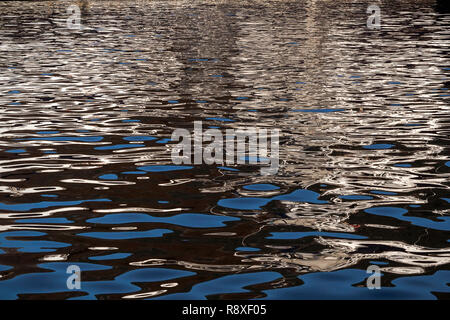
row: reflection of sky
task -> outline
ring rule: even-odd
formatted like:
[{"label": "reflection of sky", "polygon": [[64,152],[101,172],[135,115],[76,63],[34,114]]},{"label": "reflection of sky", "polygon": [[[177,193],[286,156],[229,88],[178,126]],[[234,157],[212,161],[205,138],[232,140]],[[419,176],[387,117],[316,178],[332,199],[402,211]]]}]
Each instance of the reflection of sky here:
[{"label": "reflection of sky", "polygon": [[[129,297],[196,298],[225,293],[253,293],[252,285],[274,282],[263,291],[267,298],[434,298],[430,292],[447,292],[449,210],[448,103],[448,60],[444,51],[443,17],[436,14],[427,4],[404,1],[383,7],[383,33],[366,31],[366,3],[347,5],[329,3],[325,11],[319,1],[306,1],[250,4],[250,12],[239,4],[225,4],[220,7],[174,3],[148,3],[138,15],[118,1],[105,8],[97,3],[83,22],[92,29],[74,42],[70,33],[49,34],[47,23],[28,25],[44,12],[38,3],[21,3],[21,33],[19,38],[13,24],[19,9],[13,4],[0,4],[0,23],[5,26],[0,37],[0,134],[0,193],[5,197],[0,204],[0,255],[11,262],[20,254],[22,263],[53,271],[21,274],[19,265],[1,265],[0,297],[15,298],[20,294],[67,292],[65,268],[72,263],[78,264],[86,275],[99,271],[110,280],[83,282],[84,299],[114,293]],[[276,176],[261,177],[257,165],[214,165],[176,166],[170,161],[171,132],[180,127],[191,131],[193,122],[200,120],[208,127],[222,130],[246,127],[280,129],[280,170]],[[394,286],[372,291],[354,285],[364,282],[368,275],[360,268],[367,260],[382,266],[384,276],[395,275]],[[294,270],[304,285],[289,285],[283,277],[285,269]],[[175,287],[159,287],[159,281],[176,281]],[[152,259],[151,268],[138,263]]]}]

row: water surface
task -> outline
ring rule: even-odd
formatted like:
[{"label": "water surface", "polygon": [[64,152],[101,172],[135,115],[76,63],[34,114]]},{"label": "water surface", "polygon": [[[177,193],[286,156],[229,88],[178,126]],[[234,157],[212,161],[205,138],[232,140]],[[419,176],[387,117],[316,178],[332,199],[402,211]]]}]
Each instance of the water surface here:
[{"label": "water surface", "polygon": [[[291,1],[91,1],[82,8],[82,31],[65,28],[68,2],[0,2],[0,297],[4,299],[427,299],[450,298],[450,200],[449,25],[450,16],[432,1],[381,1],[381,30],[367,29],[367,2],[297,0]],[[259,165],[175,165],[170,159],[172,131],[179,128],[193,129],[194,120],[218,129],[249,127],[280,129],[280,167],[277,175],[261,176]],[[380,290],[366,289],[367,266],[378,265],[382,273]],[[66,288],[67,269],[71,264],[81,267],[81,290]]]}]

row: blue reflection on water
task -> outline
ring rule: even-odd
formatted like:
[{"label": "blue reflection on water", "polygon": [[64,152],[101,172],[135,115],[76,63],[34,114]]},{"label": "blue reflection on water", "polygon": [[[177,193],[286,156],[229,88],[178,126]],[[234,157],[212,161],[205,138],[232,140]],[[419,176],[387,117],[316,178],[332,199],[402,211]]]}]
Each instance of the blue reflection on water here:
[{"label": "blue reflection on water", "polygon": [[111,260],[124,259],[132,255],[130,254],[132,253],[114,253],[112,254],[97,256],[89,257],[90,260]]},{"label": "blue reflection on water", "polygon": [[10,231],[6,232],[0,232],[0,247],[5,248],[17,248],[19,252],[31,253],[46,252],[52,252],[56,250],[54,249],[61,248],[71,246],[71,244],[59,242],[43,240],[18,240],[10,239],[8,238],[33,237],[43,236],[47,234],[46,233],[35,231]]},{"label": "blue reflection on water", "polygon": [[373,144],[371,145],[367,145],[362,147],[366,149],[380,150],[385,149],[389,149],[393,147],[395,145],[389,144]]},{"label": "blue reflection on water", "polygon": [[148,172],[164,172],[169,171],[186,170],[194,168],[191,166],[186,166],[166,165],[151,165],[149,166],[142,166],[137,168],[138,170],[142,170]]},{"label": "blue reflection on water", "polygon": [[313,191],[308,190],[304,189],[298,189],[291,193],[286,195],[280,195],[269,198],[265,198],[245,197],[238,198],[222,199],[218,201],[218,205],[224,207],[233,209],[248,210],[260,210],[262,206],[263,206],[274,200],[280,200],[298,202],[303,202],[319,204],[328,203],[328,201],[318,200],[320,194]]},{"label": "blue reflection on water", "polygon": [[[70,292],[77,292],[85,293],[85,296],[70,298],[72,300],[96,299],[96,295],[104,294],[137,293],[143,289],[133,283],[158,282],[197,275],[196,273],[189,271],[164,268],[145,268],[129,271],[118,276],[112,280],[96,281],[89,281],[83,280],[86,273],[107,270],[113,267],[98,264],[79,262],[55,262],[39,264],[38,267],[52,271],[53,272],[30,273],[17,276],[11,279],[0,281],[0,295],[3,299],[8,300],[17,299],[19,294],[28,294]],[[67,288],[67,280],[70,275],[66,273],[67,268],[72,265],[76,265],[80,267],[81,273],[81,286],[80,290]],[[3,266],[0,266],[1,271]]]},{"label": "blue reflection on water", "polygon": [[36,134],[57,134],[61,132],[59,131],[40,131],[36,132]]},{"label": "blue reflection on water", "polygon": [[215,294],[228,293],[235,293],[250,292],[245,287],[272,281],[282,278],[280,274],[276,272],[265,271],[265,272],[252,273],[238,274],[225,276],[209,281],[194,285],[191,291],[187,293],[179,293],[171,294],[155,298],[155,300],[160,299],[176,300],[181,299],[204,300],[206,296]]},{"label": "blue reflection on water", "polygon": [[77,205],[81,204],[85,202],[107,202],[112,201],[109,199],[93,199],[89,200],[64,201],[52,202],[47,201],[31,203],[14,204],[10,204],[0,203],[0,210],[23,211],[27,211],[33,209],[45,208],[57,206],[70,206]]},{"label": "blue reflection on water", "polygon": [[173,140],[166,138],[164,138],[159,140],[155,143],[163,144],[161,143],[167,143]]},{"label": "blue reflection on water", "polygon": [[35,218],[33,219],[19,219],[14,221],[17,223],[35,223],[54,224],[69,224],[74,222],[65,218]]},{"label": "blue reflection on water", "polygon": [[78,136],[61,136],[57,137],[40,137],[26,138],[14,139],[17,140],[32,140],[53,141],[66,141],[85,142],[97,142],[102,140],[104,138],[101,136],[88,136],[84,137]]},{"label": "blue reflection on water", "polygon": [[217,168],[220,169],[228,171],[233,171],[237,172],[235,171],[240,171],[239,169],[227,167],[222,166]]},{"label": "blue reflection on water", "polygon": [[412,167],[412,165],[407,163],[398,163],[393,165],[396,167],[399,167],[408,168]]},{"label": "blue reflection on water", "polygon": [[23,153],[27,151],[24,149],[11,149],[4,152],[13,153]]},{"label": "blue reflection on water", "polygon": [[195,273],[188,271],[163,268],[144,268],[127,272],[118,276],[114,280],[106,281],[85,281],[82,285],[82,290],[89,293],[89,295],[80,297],[72,298],[69,300],[79,300],[96,299],[94,295],[117,293],[135,293],[142,290],[133,283],[158,282],[170,280],[197,275]]},{"label": "blue reflection on water", "polygon": [[157,138],[150,136],[129,136],[122,138],[127,141],[147,141],[156,140]]},{"label": "blue reflection on water", "polygon": [[100,176],[99,175],[99,179],[106,180],[117,180],[118,178],[119,177],[115,174],[104,174]]},{"label": "blue reflection on water", "polygon": [[397,195],[397,193],[395,192],[391,192],[379,190],[371,190],[370,192],[374,194],[387,195]]},{"label": "blue reflection on water", "polygon": [[239,218],[224,216],[219,216],[204,214],[190,213],[180,214],[168,217],[156,217],[142,213],[120,213],[116,214],[109,214],[105,216],[97,218],[93,218],[86,221],[89,223],[108,224],[115,224],[138,223],[146,222],[153,223],[165,223],[182,226],[196,228],[212,228],[225,226],[225,222],[241,220]]},{"label": "blue reflection on water", "polygon": [[279,189],[279,187],[271,184],[251,184],[253,185],[249,185],[243,186],[243,189],[255,191],[266,191],[275,190]]},{"label": "blue reflection on water", "polygon": [[122,172],[122,174],[134,174],[132,175],[146,174],[146,172],[144,171],[124,171],[126,172]]},{"label": "blue reflection on water", "polygon": [[315,113],[321,113],[338,112],[345,111],[345,109],[331,108],[323,108],[321,109],[296,109],[291,111],[294,112],[298,112]]},{"label": "blue reflection on water", "polygon": [[[57,262],[55,263],[47,263],[39,264],[38,267],[54,271],[52,272],[30,273],[19,275],[11,279],[0,281],[0,295],[3,299],[8,300],[17,299],[19,294],[32,294],[43,293],[66,292],[74,291],[67,288],[67,279],[70,275],[66,273],[68,267],[71,265],[76,265],[80,267],[82,273],[90,271],[107,270],[113,268],[109,266],[79,262]],[[96,292],[95,288],[92,284],[97,282],[93,282],[81,281],[81,291]],[[139,287],[127,283],[127,290],[118,290],[119,284],[117,284],[115,289],[121,292],[128,292],[140,289]],[[104,291],[115,292],[114,287],[107,288],[105,285]],[[114,284],[111,280],[109,283]]]},{"label": "blue reflection on water", "polygon": [[388,262],[376,261],[371,261],[368,263],[378,265],[386,265],[390,264]]},{"label": "blue reflection on water", "polygon": [[251,247],[238,247],[234,250],[238,251],[249,252],[254,252],[259,251],[262,249]]},{"label": "blue reflection on water", "polygon": [[196,275],[196,273],[189,271],[172,269],[164,268],[143,268],[141,269],[133,270],[125,273],[116,278],[119,280],[130,282],[150,282],[170,280],[177,278],[183,277],[192,276]]},{"label": "blue reflection on water", "polygon": [[419,217],[407,216],[403,215],[409,211],[403,208],[393,207],[375,207],[363,210],[366,212],[372,214],[396,218],[400,220],[406,221],[418,226],[440,230],[450,231],[450,217],[440,216],[435,218],[442,221],[435,221],[428,219]]},{"label": "blue reflection on water", "polygon": [[96,150],[114,150],[130,148],[143,147],[146,145],[142,144],[135,144],[129,143],[131,144],[121,144],[104,146],[93,148]]},{"label": "blue reflection on water", "polygon": [[[431,292],[450,292],[450,287],[445,285],[450,277],[450,271],[438,271],[432,275],[403,277],[392,281],[395,287],[383,287],[379,290],[370,290],[365,286],[366,280],[370,275],[365,270],[353,269],[347,269],[331,272],[321,272],[306,274],[298,277],[305,283],[302,285],[294,287],[273,289],[264,291],[267,295],[266,299],[281,299],[285,300],[298,299],[384,299],[437,299]],[[362,284],[362,287],[354,286],[359,283]],[[418,286],[424,290],[417,290]]]},{"label": "blue reflection on water", "polygon": [[206,118],[206,120],[212,120],[224,122],[232,122],[236,121],[228,118],[227,118],[211,117],[210,118]]}]

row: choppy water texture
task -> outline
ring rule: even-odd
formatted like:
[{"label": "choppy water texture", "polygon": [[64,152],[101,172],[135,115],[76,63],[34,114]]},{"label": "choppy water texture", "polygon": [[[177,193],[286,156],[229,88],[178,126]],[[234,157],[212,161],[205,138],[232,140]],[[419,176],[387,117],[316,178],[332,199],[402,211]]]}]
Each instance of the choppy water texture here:
[{"label": "choppy water texture", "polygon": [[[0,297],[6,299],[233,299],[369,298],[446,299],[450,292],[450,251],[449,54],[449,15],[433,1],[377,1],[381,8],[381,31],[366,28],[368,1],[202,1],[91,1],[82,7],[82,30],[66,29],[68,2],[0,2]],[[198,165],[175,167],[170,158],[172,131],[177,128],[192,130],[194,121],[222,129],[249,127],[280,129],[280,169],[277,175],[261,176],[259,165]],[[81,269],[81,290],[67,288],[67,266],[78,265]],[[381,267],[381,290],[367,290],[368,265]]]}]

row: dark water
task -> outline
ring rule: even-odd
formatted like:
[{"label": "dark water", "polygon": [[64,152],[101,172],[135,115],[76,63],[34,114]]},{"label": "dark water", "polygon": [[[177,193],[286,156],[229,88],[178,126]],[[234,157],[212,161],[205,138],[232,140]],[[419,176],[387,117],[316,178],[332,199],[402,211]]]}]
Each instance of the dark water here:
[{"label": "dark water", "polygon": [[[82,8],[83,31],[65,28],[68,2],[0,2],[0,297],[4,299],[179,299],[284,299],[319,298],[446,299],[450,292],[450,199],[449,26],[450,15],[432,1],[374,1],[381,7],[381,31],[366,28],[368,1],[295,1],[121,1],[91,1]],[[220,128],[258,127],[280,130],[280,167],[277,175],[261,176],[258,165],[196,165],[176,171],[170,158],[172,132],[179,127],[192,130],[194,121]],[[366,288],[367,266],[378,265],[382,271],[380,291]],[[69,289],[66,284],[70,264],[81,267],[81,290]]]}]

